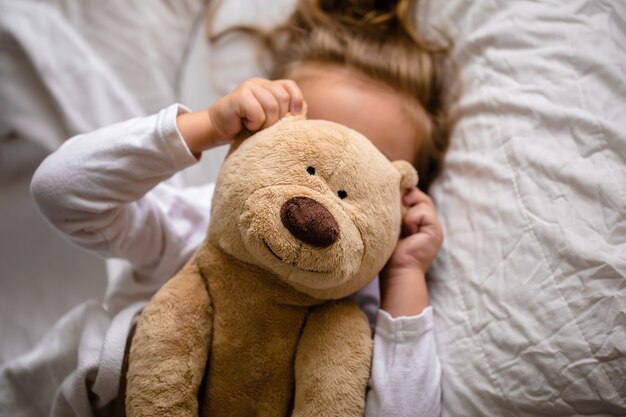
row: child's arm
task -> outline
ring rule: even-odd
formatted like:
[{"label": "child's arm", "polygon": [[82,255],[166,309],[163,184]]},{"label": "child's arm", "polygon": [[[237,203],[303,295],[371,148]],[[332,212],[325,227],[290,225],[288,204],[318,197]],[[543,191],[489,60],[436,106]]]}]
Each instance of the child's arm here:
[{"label": "child's arm", "polygon": [[[189,237],[193,223],[202,219],[202,208],[199,202],[192,204],[186,200],[179,190],[163,184],[153,188],[177,172],[197,162],[196,158],[190,153],[177,131],[175,122],[177,114],[184,112],[183,108],[173,105],[154,115],[130,120],[71,138],[45,160],[36,171],[31,184],[31,191],[40,211],[53,227],[74,244],[107,258],[117,257],[129,260],[141,279],[149,276],[162,265],[176,263],[172,268],[182,267],[176,253],[189,251],[183,238]],[[170,207],[179,207],[185,216],[179,213],[181,224],[164,221]],[[174,271],[169,270],[162,273],[172,276]]]},{"label": "child's arm", "polygon": [[160,183],[179,171],[197,162],[195,154],[233,139],[245,122],[251,130],[268,126],[289,110],[302,106],[301,95],[292,82],[255,79],[247,82],[219,100],[207,110],[191,114],[179,106],[171,106],[152,116],[130,120],[70,139],[41,164],[34,176],[31,187],[34,198],[41,211],[51,224],[73,243],[106,257],[121,257],[130,261],[139,275],[165,280],[176,272],[201,242],[207,229],[211,196],[190,198],[185,192]]},{"label": "child's arm", "polygon": [[403,231],[402,236],[385,268],[381,274],[381,308],[394,317],[407,316],[413,316],[421,313],[428,305],[428,294],[425,279],[425,273],[429,269],[437,254],[443,241],[443,235],[431,198],[416,188],[414,188],[403,197],[403,204],[409,207],[403,221]]},{"label": "child's arm", "polygon": [[428,305],[428,295],[425,280],[425,273],[435,258],[444,238],[432,202],[428,196],[416,188],[404,196],[403,203],[410,208],[405,215],[403,236],[380,277],[381,293],[381,310],[378,315],[374,345],[374,357],[366,410],[366,416],[389,415],[422,416],[439,416],[441,407],[441,369],[434,337],[432,309]]},{"label": "child's arm", "polygon": [[441,379],[442,375],[433,330],[433,316],[431,307],[427,307],[420,315],[408,317],[392,317],[385,310],[380,310],[377,317],[372,366],[366,405],[365,417],[383,416],[439,417],[441,412]]}]

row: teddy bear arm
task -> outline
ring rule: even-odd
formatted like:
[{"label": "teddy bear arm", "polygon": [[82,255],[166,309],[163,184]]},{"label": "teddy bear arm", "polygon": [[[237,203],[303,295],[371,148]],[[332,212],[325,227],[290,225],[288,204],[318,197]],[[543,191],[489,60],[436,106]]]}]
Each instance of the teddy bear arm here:
[{"label": "teddy bear arm", "polygon": [[160,415],[187,417],[198,415],[198,392],[204,373],[209,351],[212,320],[213,315],[207,286],[195,265],[190,264],[160,289],[144,310],[138,322],[136,332],[131,343],[126,394],[126,412],[129,417],[153,416]]},{"label": "teddy bear arm", "polygon": [[362,416],[364,412],[367,383],[370,373],[372,350],[371,332],[366,316],[353,301],[343,300],[330,303],[314,308],[307,319],[297,350],[295,367],[296,381],[295,398],[293,416]]}]

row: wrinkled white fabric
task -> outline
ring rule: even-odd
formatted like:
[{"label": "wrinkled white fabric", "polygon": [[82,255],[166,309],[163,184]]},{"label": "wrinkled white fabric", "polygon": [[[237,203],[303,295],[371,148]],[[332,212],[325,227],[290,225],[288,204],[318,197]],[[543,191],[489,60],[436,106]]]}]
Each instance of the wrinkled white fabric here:
[{"label": "wrinkled white fabric", "polygon": [[[80,308],[72,313],[65,324],[53,330],[47,339],[57,338],[59,332],[82,334],[79,346],[58,344],[49,356],[42,345],[36,352],[7,365],[0,375],[0,406],[17,415],[34,415],[22,399],[44,387],[49,394],[39,402],[52,405],[52,415],[91,416],[91,409],[103,409],[117,394],[123,353],[132,320],[149,297],[186,262],[205,237],[208,224],[213,185],[181,189],[162,183],[178,171],[196,162],[176,128],[176,115],[186,109],[174,104],[155,115],[130,120],[70,139],[43,162],[33,178],[32,191],[39,208],[50,223],[70,241],[102,256],[123,258],[135,268],[111,277],[104,306],[92,306],[94,319],[82,316]],[[399,407],[411,415],[438,416],[440,407],[440,370],[432,327],[432,311],[430,307],[418,316],[393,319],[386,313],[379,311],[375,337],[374,364],[366,415],[390,415],[385,411]],[[376,287],[372,285],[356,298],[367,311],[377,304]]]},{"label": "wrinkled white fabric", "polygon": [[435,313],[435,327],[443,368],[443,416],[626,416],[626,120],[626,1],[510,1],[506,0],[464,1],[422,1],[421,27],[445,29],[455,43],[453,54],[460,72],[462,95],[456,111],[460,117],[446,159],[443,175],[431,190],[447,238],[431,275],[431,300]]}]

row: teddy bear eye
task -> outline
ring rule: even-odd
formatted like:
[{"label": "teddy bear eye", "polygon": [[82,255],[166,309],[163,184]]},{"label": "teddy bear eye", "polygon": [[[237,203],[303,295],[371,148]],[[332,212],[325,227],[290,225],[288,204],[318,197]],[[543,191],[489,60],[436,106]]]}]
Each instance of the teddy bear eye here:
[{"label": "teddy bear eye", "polygon": [[307,167],[306,171],[311,175],[315,175],[316,171],[314,167],[310,166],[308,167]]},{"label": "teddy bear eye", "polygon": [[347,192],[343,190],[339,190],[341,191],[337,191],[339,192],[337,193],[340,199],[345,199],[347,196]]}]

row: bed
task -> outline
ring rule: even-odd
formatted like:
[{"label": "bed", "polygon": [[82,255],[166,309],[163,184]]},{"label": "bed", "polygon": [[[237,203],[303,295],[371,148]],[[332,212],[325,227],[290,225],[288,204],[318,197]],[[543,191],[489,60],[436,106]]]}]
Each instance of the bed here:
[{"label": "bed", "polygon": [[[430,298],[434,307],[437,341],[444,373],[443,416],[626,416],[626,122],[626,2],[605,0],[560,2],[428,0],[420,2],[418,21],[426,36],[437,38],[446,33],[454,42],[453,54],[459,72],[448,80],[459,97],[452,109],[457,121],[442,175],[430,189],[445,231],[445,243],[429,275]],[[17,116],[36,105],[26,100],[1,121],[26,139],[40,142],[52,150],[70,133],[97,126],[121,118],[153,112],[176,100],[196,110],[206,106],[223,92],[262,70],[256,65],[253,41],[234,36],[214,47],[204,41],[203,17],[209,4],[201,0],[170,2],[56,0],[36,3],[75,31],[77,47],[90,49],[104,85],[112,82],[116,90],[90,98],[103,106],[113,98],[127,104],[113,109],[109,118],[68,119],[61,110],[52,115],[40,108],[57,128],[51,134],[33,130]],[[226,0],[216,17],[220,28],[239,23],[270,24],[284,18],[294,3],[286,0],[274,2]],[[183,173],[177,180],[182,186],[213,180],[225,149],[208,152],[201,164]],[[44,95],[63,111],[68,101],[46,89],[31,93]]]}]

